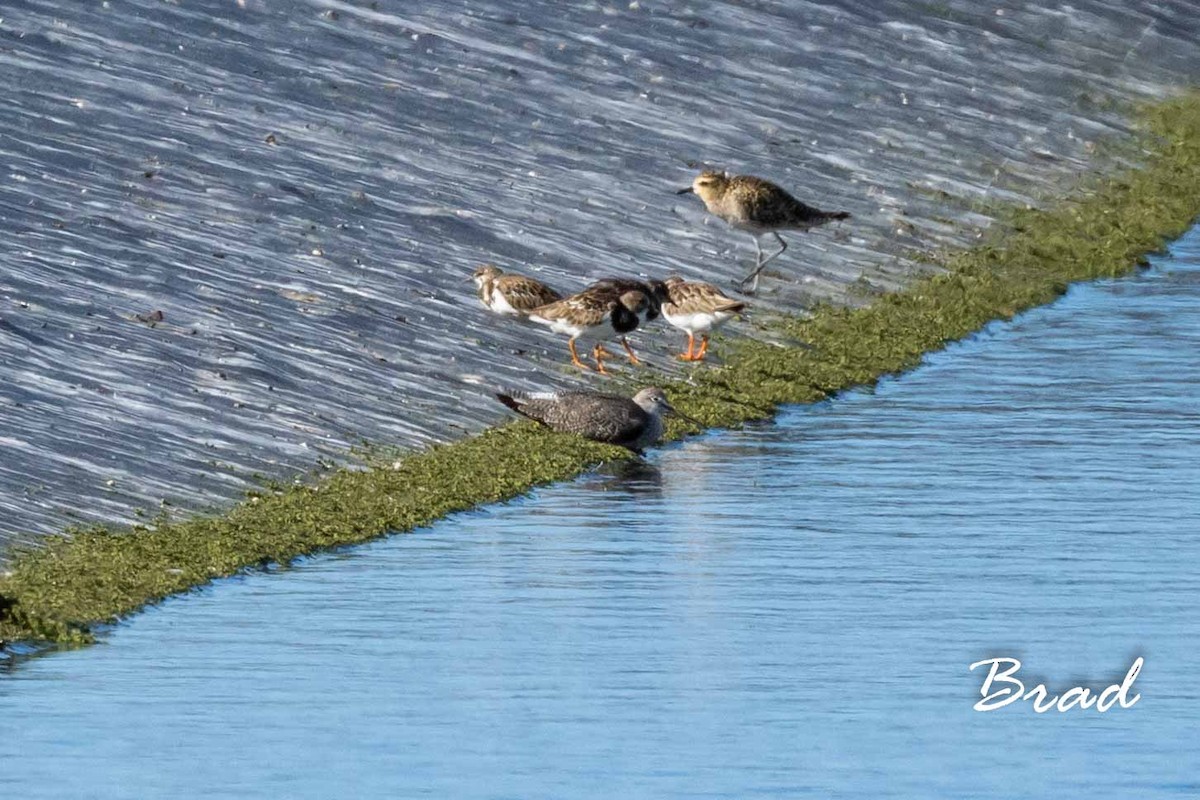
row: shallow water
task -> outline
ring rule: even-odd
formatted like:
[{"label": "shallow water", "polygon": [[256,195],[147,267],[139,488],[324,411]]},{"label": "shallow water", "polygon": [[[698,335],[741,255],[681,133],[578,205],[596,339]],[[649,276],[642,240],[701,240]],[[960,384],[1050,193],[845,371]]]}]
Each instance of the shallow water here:
[{"label": "shallow water", "polygon": [[[1111,798],[1195,797],[1197,599],[1200,595],[1200,413],[1194,393],[1200,382],[1200,236],[1198,229],[1138,278],[1074,287],[1064,299],[930,356],[920,369],[868,391],[785,412],[775,425],[715,434],[656,452],[644,463],[597,474],[371,545],[308,560],[294,569],[230,580],[133,618],[92,648],[24,660],[0,677],[0,791],[6,797],[752,797],[860,797]],[[985,714],[972,711],[982,680],[967,668],[976,659],[1013,655],[1055,688],[1116,682],[1138,654],[1146,659],[1133,708],[1037,716],[1024,705]]]},{"label": "shallow water", "polygon": [[[1076,178],[1096,141],[1123,130],[1122,102],[1166,94],[1200,76],[1200,21],[1192,3],[1082,0],[1060,8],[1025,2],[615,3],[280,0],[3,1],[0,14],[0,242],[0,544],[85,521],[133,521],[135,512],[220,507],[252,485],[256,474],[285,479],[360,441],[417,446],[492,424],[504,414],[479,384],[579,383],[560,340],[487,317],[461,279],[483,260],[533,269],[565,291],[612,273],[685,274],[726,281],[745,273],[752,249],[748,238],[706,221],[698,200],[672,195],[702,163],[771,176],[817,204],[854,212],[854,223],[798,237],[764,282],[764,303],[795,309],[814,297],[842,296],[862,275],[877,290],[906,281],[909,250],[965,241],[987,220],[977,203],[1037,198]],[[651,362],[663,367],[678,340],[654,332],[638,341]],[[136,318],[164,313],[153,327]]]}]

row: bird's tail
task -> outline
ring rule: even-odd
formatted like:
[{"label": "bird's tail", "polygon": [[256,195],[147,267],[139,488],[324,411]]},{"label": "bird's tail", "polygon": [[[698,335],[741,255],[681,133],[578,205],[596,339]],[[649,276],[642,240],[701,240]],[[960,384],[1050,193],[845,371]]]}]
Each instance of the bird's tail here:
[{"label": "bird's tail", "polygon": [[512,410],[521,415],[540,422],[538,406],[544,406],[545,401],[555,401],[559,396],[553,392],[527,392],[515,390],[509,390],[501,392],[494,394],[499,401]]},{"label": "bird's tail", "polygon": [[830,212],[822,211],[818,213],[818,219],[823,222],[826,221],[834,221],[848,219],[852,216],[849,212],[842,211]]},{"label": "bird's tail", "polygon": [[499,401],[512,410],[520,414],[525,415],[523,408],[528,399],[518,392],[505,393],[499,391],[495,396]]}]

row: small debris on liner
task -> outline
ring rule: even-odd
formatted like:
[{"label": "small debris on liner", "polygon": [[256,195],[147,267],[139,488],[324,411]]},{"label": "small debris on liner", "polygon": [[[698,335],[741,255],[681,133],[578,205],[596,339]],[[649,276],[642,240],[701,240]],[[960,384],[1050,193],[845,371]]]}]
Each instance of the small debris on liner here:
[{"label": "small debris on liner", "polygon": [[319,296],[313,293],[294,290],[292,289],[285,289],[280,291],[281,296],[292,301],[303,303],[316,303],[320,301]]}]

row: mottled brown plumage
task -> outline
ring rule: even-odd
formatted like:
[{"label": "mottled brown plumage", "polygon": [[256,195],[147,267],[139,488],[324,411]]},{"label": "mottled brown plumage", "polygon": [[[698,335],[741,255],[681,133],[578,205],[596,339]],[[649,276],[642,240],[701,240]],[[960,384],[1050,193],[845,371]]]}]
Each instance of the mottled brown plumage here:
[{"label": "mottled brown plumage", "polygon": [[[636,329],[649,301],[644,293],[636,290],[621,292],[615,289],[602,287],[588,289],[564,299],[531,310],[528,315],[531,321],[545,326],[554,332],[569,335],[568,345],[574,366],[586,369],[586,365],[579,359],[574,342],[581,336],[602,340],[618,336],[624,340],[624,335]],[[602,359],[609,354],[598,340],[593,349],[593,357],[596,362],[596,371],[607,375]]]},{"label": "mottled brown plumage", "polygon": [[606,393],[576,391],[527,393],[515,391],[496,395],[499,400],[514,411],[560,432],[579,434],[595,441],[622,446],[639,453],[646,447],[657,442],[663,431],[662,413],[677,413],[660,388],[650,387],[640,391],[632,398]]},{"label": "mottled brown plumage", "polygon": [[[639,313],[640,323],[656,320],[661,314],[661,304],[666,298],[666,288],[662,281],[655,280],[645,281],[635,278],[617,277],[600,279],[589,285],[588,290],[601,291],[609,290],[622,294],[628,292],[638,292],[645,296],[647,301]],[[623,334],[620,339],[631,363],[636,364],[641,363],[626,338]]]},{"label": "mottled brown plumage", "polygon": [[[678,357],[683,360],[692,361],[704,360],[708,347],[708,332],[719,327],[742,311],[746,303],[725,296],[716,286],[702,282],[688,282],[675,275],[664,282],[667,298],[662,305],[663,317],[673,326],[686,332],[688,336],[688,351]],[[701,343],[698,353],[695,346],[696,333],[701,333]]]},{"label": "mottled brown plumage", "polygon": [[[703,171],[693,182],[692,186],[679,191],[679,193],[694,192],[703,200],[708,211],[738,229],[752,234],[756,248],[756,268],[739,283],[743,287],[753,279],[752,291],[756,291],[759,275],[766,264],[784,252],[788,246],[779,235],[780,230],[796,230],[805,231],[831,221],[849,218],[849,212],[827,212],[801,202],[777,185],[761,178],[747,175],[730,175],[725,172]],[[764,259],[759,236],[768,233],[774,235],[781,248]]]},{"label": "mottled brown plumage", "polygon": [[505,273],[497,267],[489,264],[482,266],[474,272],[472,277],[476,284],[480,299],[489,310],[502,315],[523,316],[535,308],[560,300],[562,296],[558,292],[536,279],[513,273]]},{"label": "mottled brown plumage", "polygon": [[663,312],[675,315],[719,312],[726,311],[735,313],[741,311],[746,305],[745,301],[737,300],[724,295],[717,287],[710,283],[694,281],[687,281],[677,276],[673,276],[664,282],[668,299],[662,304]]},{"label": "mottled brown plumage", "polygon": [[647,297],[648,302],[644,311],[641,315],[643,321],[652,321],[660,315],[662,302],[666,299],[666,288],[664,282],[655,280],[645,281],[634,278],[615,277],[599,279],[588,286],[588,290],[612,290],[621,293],[632,291],[639,291]]}]

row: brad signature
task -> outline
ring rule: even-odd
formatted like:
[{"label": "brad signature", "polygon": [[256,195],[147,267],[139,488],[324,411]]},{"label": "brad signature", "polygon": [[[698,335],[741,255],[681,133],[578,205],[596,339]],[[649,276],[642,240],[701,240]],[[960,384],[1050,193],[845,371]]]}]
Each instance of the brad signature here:
[{"label": "brad signature", "polygon": [[1094,693],[1092,689],[1082,686],[1069,688],[1060,695],[1050,695],[1045,685],[1040,683],[1027,691],[1024,683],[1014,676],[1021,669],[1021,662],[1016,658],[998,657],[978,661],[970,665],[970,671],[985,665],[991,665],[980,691],[982,698],[972,706],[977,711],[993,711],[1020,700],[1030,700],[1036,713],[1043,713],[1052,709],[1062,712],[1075,708],[1090,709],[1094,706],[1097,712],[1104,713],[1117,704],[1122,708],[1130,708],[1140,700],[1141,694],[1134,694],[1131,699],[1129,694],[1145,660],[1141,657],[1136,658],[1121,682]]}]

